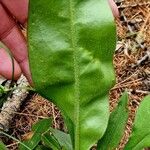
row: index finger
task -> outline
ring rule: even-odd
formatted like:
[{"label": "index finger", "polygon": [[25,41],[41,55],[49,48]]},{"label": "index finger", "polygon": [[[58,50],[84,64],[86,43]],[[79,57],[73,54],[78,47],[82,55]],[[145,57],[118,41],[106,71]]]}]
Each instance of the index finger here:
[{"label": "index finger", "polygon": [[114,16],[114,17],[118,18],[119,16],[119,12],[117,6],[114,1],[115,0],[108,0],[110,6],[113,14]]},{"label": "index finger", "polygon": [[28,4],[29,0],[1,0],[1,2],[6,9],[22,24],[25,24],[27,20],[28,14]]}]

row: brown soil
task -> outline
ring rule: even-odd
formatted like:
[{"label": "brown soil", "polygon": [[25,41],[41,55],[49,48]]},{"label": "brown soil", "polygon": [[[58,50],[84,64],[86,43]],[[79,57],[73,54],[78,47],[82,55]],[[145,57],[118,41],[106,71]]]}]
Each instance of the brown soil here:
[{"label": "brown soil", "polygon": [[[122,150],[130,135],[132,126],[136,111],[141,101],[144,96],[150,93],[150,32],[150,0],[117,0],[117,4],[120,12],[120,18],[116,22],[117,24],[118,42],[114,58],[114,63],[116,74],[116,85],[111,89],[110,94],[110,110],[112,110],[117,104],[119,98],[124,90],[128,88],[129,94],[129,105],[130,115],[123,138],[122,139],[118,148],[118,150]],[[63,130],[65,130],[62,118],[58,109],[51,103],[47,101],[38,95],[36,94],[31,94],[22,106],[21,110],[16,115],[12,122],[9,134],[19,139],[24,139],[28,138],[31,128],[32,124],[38,121],[39,119],[47,117],[54,117],[53,126],[56,128]],[[9,139],[5,138],[5,142],[10,150],[17,150],[17,143]]]}]

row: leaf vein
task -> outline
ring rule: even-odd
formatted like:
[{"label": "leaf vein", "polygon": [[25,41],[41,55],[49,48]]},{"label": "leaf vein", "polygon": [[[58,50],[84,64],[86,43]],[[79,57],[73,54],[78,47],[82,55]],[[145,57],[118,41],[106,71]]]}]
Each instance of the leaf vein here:
[{"label": "leaf vein", "polygon": [[70,6],[70,22],[71,38],[71,44],[73,52],[74,71],[75,85],[74,83],[75,97],[75,105],[74,112],[75,110],[74,117],[75,120],[74,120],[76,124],[75,129],[75,150],[79,150],[80,146],[79,140],[80,138],[79,132],[80,134],[79,126],[79,122],[80,106],[80,89],[79,72],[79,66],[78,55],[79,57],[78,53],[77,40],[76,36],[77,36],[75,25],[75,4],[74,0],[69,0]]}]

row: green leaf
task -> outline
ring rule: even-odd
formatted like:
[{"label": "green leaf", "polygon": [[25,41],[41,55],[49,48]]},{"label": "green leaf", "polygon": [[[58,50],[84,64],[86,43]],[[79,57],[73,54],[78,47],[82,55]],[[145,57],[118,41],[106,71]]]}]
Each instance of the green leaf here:
[{"label": "green leaf", "polygon": [[2,141],[0,141],[0,150],[8,150]]},{"label": "green leaf", "polygon": [[36,150],[53,150],[51,149],[50,149],[42,145],[38,145],[35,149]]},{"label": "green leaf", "polygon": [[62,147],[66,150],[72,150],[73,149],[72,146],[70,135],[56,129],[50,128],[50,130],[52,134],[57,140],[61,146]]},{"label": "green leaf", "polygon": [[66,148],[64,149],[67,150],[72,150],[72,146],[71,143],[72,145],[70,135],[56,129],[50,128],[50,131],[52,134],[57,140],[61,146],[62,147]]},{"label": "green leaf", "polygon": [[13,91],[14,90],[11,90],[1,85],[0,86],[0,109],[3,105],[5,101],[6,102],[7,99],[10,95],[11,97],[11,95]]},{"label": "green leaf", "polygon": [[112,62],[116,41],[116,30],[112,13],[106,0],[32,0],[30,2],[29,14],[28,35],[29,54],[30,66],[34,85],[36,90],[43,96],[50,100],[58,106],[62,113],[72,139],[73,147],[76,150],[87,150],[102,137],[106,129],[109,117],[109,110],[108,95],[110,87],[113,85],[115,76]]},{"label": "green leaf", "polygon": [[[43,119],[39,121],[39,122],[32,126],[33,134],[32,138],[30,140],[26,141],[22,142],[31,149],[33,150],[39,143],[41,141],[41,137],[43,133],[47,131],[50,127],[52,122],[51,119]],[[22,145],[20,145],[19,150],[28,150]]]},{"label": "green leaf", "polygon": [[127,108],[128,99],[128,95],[126,91],[122,96],[118,105],[111,114],[110,117],[107,129],[104,135],[100,141],[98,143],[97,150],[111,150],[115,149],[118,145],[124,133],[124,130],[128,119],[129,111]]},{"label": "green leaf", "polygon": [[150,95],[149,95],[145,97],[141,103],[137,111],[133,127],[131,136],[128,142],[125,147],[125,150],[131,150],[129,149],[136,150],[140,150],[147,147],[150,147]]},{"label": "green leaf", "polygon": [[0,86],[0,109],[3,105],[3,103],[7,100],[7,96],[8,97],[10,92],[6,91],[5,86],[4,88],[1,84]]},{"label": "green leaf", "polygon": [[39,121],[35,124],[32,126],[32,130],[35,132],[39,133],[43,133],[50,129],[50,128],[52,124],[52,119],[50,118],[45,118],[47,119],[43,119]]},{"label": "green leaf", "polygon": [[46,145],[48,147],[53,149],[54,150],[60,150],[61,148],[61,147],[56,139],[51,135],[49,134],[51,133],[47,133],[43,135],[42,135],[41,139],[44,145]]},{"label": "green leaf", "polygon": [[55,150],[61,150],[59,149],[68,150],[73,150],[72,145],[71,138],[70,140],[70,135],[56,129],[50,128],[51,135],[50,133],[45,133],[47,134],[42,135],[42,140],[46,146],[51,148]]}]

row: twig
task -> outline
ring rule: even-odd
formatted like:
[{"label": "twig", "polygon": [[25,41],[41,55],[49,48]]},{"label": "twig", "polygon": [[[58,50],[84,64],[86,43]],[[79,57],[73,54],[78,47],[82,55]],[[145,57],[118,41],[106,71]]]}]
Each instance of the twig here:
[{"label": "twig", "polygon": [[128,89],[130,92],[135,91],[137,93],[146,94],[146,95],[150,94],[150,91],[137,90],[129,89]]},{"label": "twig", "polygon": [[57,126],[57,125],[55,113],[55,106],[56,105],[52,104],[52,112],[54,125],[55,129]]},{"label": "twig", "polygon": [[132,75],[128,77],[124,80],[120,82],[115,85],[116,86],[123,84],[123,83],[128,81],[129,80],[133,77],[137,76],[139,72],[139,70],[137,70],[137,71],[132,74]]},{"label": "twig", "polygon": [[150,59],[150,51],[147,51],[145,56],[143,57],[139,60],[138,60],[136,64],[132,66],[133,68],[139,66],[148,59],[149,61]]},{"label": "twig", "polygon": [[19,142],[15,142],[15,143],[10,144],[6,146],[8,148],[19,144]]},{"label": "twig", "polygon": [[130,5],[123,5],[118,7],[119,9],[122,8],[135,7],[139,6],[150,5],[150,2],[146,2],[144,3],[138,3]]},{"label": "twig", "polygon": [[127,24],[127,26],[130,32],[133,34],[135,32],[131,29],[133,28],[129,25],[127,18],[123,12],[122,10],[121,15],[121,17],[122,15],[124,20]]},{"label": "twig", "polygon": [[50,117],[39,116],[37,115],[33,115],[28,113],[24,113],[14,112],[14,114],[19,115],[27,116],[36,117],[41,119],[45,119]]},{"label": "twig", "polygon": [[28,87],[29,85],[25,77],[22,76],[18,81],[17,84],[18,84],[18,88],[13,91],[12,96],[13,97],[8,97],[7,101],[4,104],[1,110],[0,117],[0,129],[6,131],[8,131],[9,127],[9,125],[12,119],[15,115],[15,114],[19,109],[21,104],[27,96],[28,94],[28,90],[24,88],[21,88],[22,86],[25,87],[25,86]]},{"label": "twig", "polygon": [[[127,24],[128,29],[131,34],[134,34],[134,32],[132,28],[128,22],[128,21],[124,13],[123,14],[123,10],[121,14],[123,16],[124,20]],[[135,42],[140,46],[140,48],[144,50],[145,48],[145,46],[141,44],[141,42],[137,39],[139,38],[135,38]]]},{"label": "twig", "polygon": [[129,85],[136,83],[136,84],[140,84],[142,82],[139,82],[143,80],[144,79],[140,78],[139,79],[132,81],[127,82],[123,84],[119,84],[114,86],[111,90],[119,89],[122,88],[129,87]]}]

